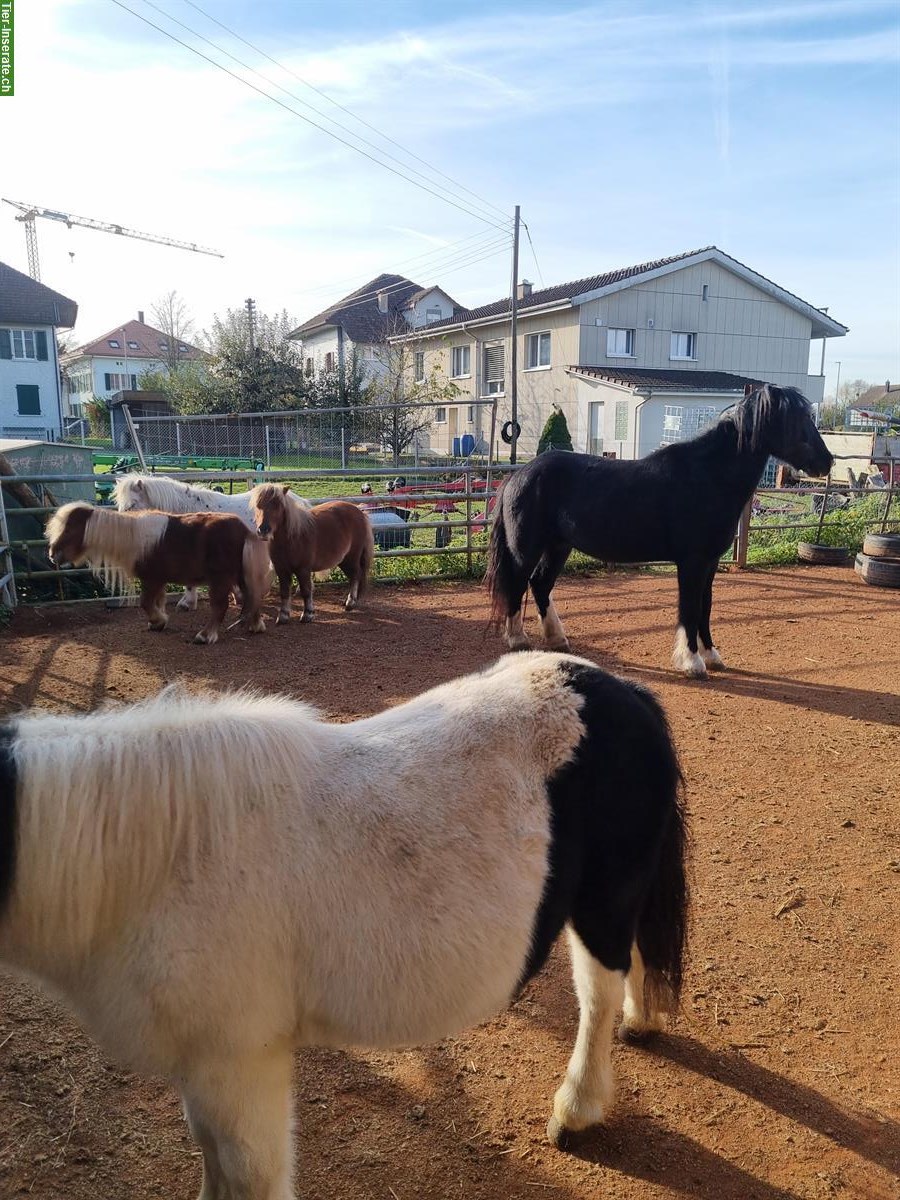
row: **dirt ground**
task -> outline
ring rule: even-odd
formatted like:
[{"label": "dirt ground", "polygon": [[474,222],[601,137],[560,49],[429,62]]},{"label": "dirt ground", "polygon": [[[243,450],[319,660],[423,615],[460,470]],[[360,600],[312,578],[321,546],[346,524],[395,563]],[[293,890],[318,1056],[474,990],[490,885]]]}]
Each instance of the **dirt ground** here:
[{"label": "dirt ground", "polygon": [[[556,598],[576,652],[654,687],[665,702],[683,761],[693,833],[694,919],[682,1015],[650,1048],[615,1047],[619,1100],[611,1122],[563,1153],[544,1142],[549,1107],[572,1046],[576,1009],[564,946],[511,1010],[480,1028],[435,1046],[394,1054],[303,1051],[296,1063],[297,1190],[302,1200],[539,1200],[632,1200],[690,1195],[695,1200],[767,1200],[900,1197],[900,925],[897,900],[900,889],[900,592],[862,585],[846,568],[797,568],[719,575],[713,625],[729,671],[706,682],[685,680],[668,669],[674,621],[675,578],[627,573],[561,582]],[[485,632],[485,595],[473,584],[378,587],[367,610],[345,616],[337,590],[319,589],[319,620],[205,648],[188,644],[198,618],[179,615],[166,635],[150,635],[134,610],[23,610],[0,636],[0,713],[31,705],[82,712],[110,699],[141,698],[175,677],[218,686],[249,683],[303,697],[340,722],[370,714],[495,658],[501,646]],[[201,1168],[174,1094],[161,1082],[141,1080],[105,1060],[62,1009],[32,986],[0,976],[0,1195],[92,1200],[193,1199]]]}]

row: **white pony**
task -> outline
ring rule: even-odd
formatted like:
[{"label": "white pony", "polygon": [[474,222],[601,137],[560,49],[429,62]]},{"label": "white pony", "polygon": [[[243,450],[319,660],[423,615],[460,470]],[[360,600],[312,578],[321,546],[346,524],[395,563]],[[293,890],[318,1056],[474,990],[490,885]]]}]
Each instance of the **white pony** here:
[{"label": "white pony", "polygon": [[395,1047],[431,1042],[482,1021],[504,1007],[541,966],[563,925],[568,931],[580,1010],[578,1037],[547,1128],[554,1139],[604,1120],[613,1097],[610,1042],[616,1013],[624,1001],[623,1034],[640,1035],[658,1027],[680,990],[686,922],[685,835],[678,766],[662,710],[649,692],[570,656],[521,653],[365,721],[328,725],[303,703],[239,693],[202,699],[174,688],[143,704],[84,716],[24,715],[0,726],[0,961],[45,980],[66,999],[107,1050],[139,1071],[165,1075],[183,1094],[188,1124],[203,1154],[202,1200],[291,1200],[291,1052],[297,1045]]},{"label": "white pony", "polygon": [[[128,474],[117,478],[112,495],[119,511],[127,512],[151,509],[173,514],[184,514],[198,512],[220,512],[238,515],[251,530],[256,531],[255,520],[247,499],[247,492],[230,495],[213,489],[156,474]],[[198,595],[196,587],[188,587],[176,607],[183,610],[197,609]]]}]

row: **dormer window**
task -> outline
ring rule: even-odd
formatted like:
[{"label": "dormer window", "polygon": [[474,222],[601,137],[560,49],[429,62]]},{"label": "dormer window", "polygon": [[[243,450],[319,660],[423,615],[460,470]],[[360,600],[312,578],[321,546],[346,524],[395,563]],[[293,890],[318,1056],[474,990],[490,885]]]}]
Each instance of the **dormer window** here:
[{"label": "dormer window", "polygon": [[441,320],[443,316],[442,308],[438,307],[427,307],[425,315],[427,325]]},{"label": "dormer window", "polygon": [[139,344],[135,341],[128,341],[127,345],[129,349],[135,350],[139,350]]},{"label": "dormer window", "polygon": [[188,350],[188,347],[186,345],[182,344],[179,343],[178,348],[179,352],[184,352],[185,354]]},{"label": "dormer window", "polygon": [[109,339],[108,342],[109,347],[118,350],[120,347],[120,343],[118,339]]},{"label": "dormer window", "polygon": [[158,341],[158,348],[162,351],[167,352],[169,349],[169,345],[167,341]]}]

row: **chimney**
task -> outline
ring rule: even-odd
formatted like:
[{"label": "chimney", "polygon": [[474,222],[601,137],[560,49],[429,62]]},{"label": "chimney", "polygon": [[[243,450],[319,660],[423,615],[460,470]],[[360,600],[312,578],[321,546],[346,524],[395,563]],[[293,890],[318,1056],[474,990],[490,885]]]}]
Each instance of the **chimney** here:
[{"label": "chimney", "polygon": [[383,314],[388,314],[388,293],[385,291],[379,291],[377,297],[378,311]]},{"label": "chimney", "polygon": [[517,285],[517,299],[522,300],[531,296],[533,287],[532,282],[524,279]]},{"label": "chimney", "polygon": [[890,380],[888,379],[885,383],[885,393],[889,393],[891,389]]},{"label": "chimney", "polygon": [[144,324],[144,313],[141,309],[138,312],[138,321],[142,324]]}]

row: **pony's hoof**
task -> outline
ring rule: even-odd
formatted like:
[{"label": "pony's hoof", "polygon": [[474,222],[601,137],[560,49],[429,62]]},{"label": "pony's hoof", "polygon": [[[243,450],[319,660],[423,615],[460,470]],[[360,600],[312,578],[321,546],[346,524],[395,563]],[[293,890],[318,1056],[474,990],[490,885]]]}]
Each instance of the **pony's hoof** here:
[{"label": "pony's hoof", "polygon": [[646,1025],[635,1026],[622,1021],[617,1030],[617,1037],[620,1042],[629,1045],[645,1045],[655,1037],[660,1031],[658,1027]]},{"label": "pony's hoof", "polygon": [[256,634],[265,632],[266,626],[265,618],[262,616],[258,616],[252,623],[248,624],[248,632],[251,634]]},{"label": "pony's hoof", "polygon": [[200,631],[195,636],[193,640],[195,644],[208,645],[212,645],[218,640],[218,636],[216,632],[207,633],[204,631]]},{"label": "pony's hoof", "polygon": [[176,611],[192,611],[196,605],[182,598],[176,605]]},{"label": "pony's hoof", "polygon": [[287,624],[290,619],[290,613],[279,612],[276,618],[276,625]]},{"label": "pony's hoof", "polygon": [[725,671],[725,665],[719,653],[714,647],[710,649],[702,651],[701,656],[708,671]]},{"label": "pony's hoof", "polygon": [[314,618],[314,614],[312,610],[304,610],[301,614],[299,620],[303,623],[307,623],[311,622]]},{"label": "pony's hoof", "polygon": [[570,651],[570,645],[569,640],[566,636],[562,636],[551,639],[545,642],[545,650],[549,651],[566,653]]},{"label": "pony's hoof", "polygon": [[354,610],[357,606],[357,601],[349,597],[345,603],[345,610],[350,611]]},{"label": "pony's hoof", "polygon": [[565,1151],[578,1139],[578,1132],[570,1129],[561,1124],[555,1116],[551,1116],[546,1127],[546,1136],[551,1145],[560,1150]]},{"label": "pony's hoof", "polygon": [[148,622],[148,630],[152,632],[164,632],[167,626],[167,621],[161,622]]},{"label": "pony's hoof", "polygon": [[518,635],[507,638],[507,646],[510,651],[522,651],[530,649],[530,642],[527,636],[523,635]]}]

